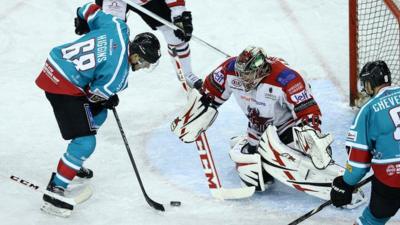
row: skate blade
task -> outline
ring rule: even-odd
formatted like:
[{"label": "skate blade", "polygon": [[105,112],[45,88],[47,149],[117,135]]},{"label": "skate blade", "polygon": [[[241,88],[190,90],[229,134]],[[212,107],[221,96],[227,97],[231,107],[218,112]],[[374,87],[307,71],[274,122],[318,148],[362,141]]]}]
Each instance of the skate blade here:
[{"label": "skate blade", "polygon": [[72,210],[60,208],[56,207],[51,204],[47,202],[44,202],[40,209],[44,212],[49,214],[52,215],[53,215],[66,218],[70,216],[72,214]]}]

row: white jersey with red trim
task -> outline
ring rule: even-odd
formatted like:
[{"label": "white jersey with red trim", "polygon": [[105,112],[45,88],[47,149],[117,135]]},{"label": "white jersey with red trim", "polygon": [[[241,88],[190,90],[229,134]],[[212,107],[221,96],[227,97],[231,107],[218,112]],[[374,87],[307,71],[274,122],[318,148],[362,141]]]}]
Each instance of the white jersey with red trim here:
[{"label": "white jersey with red trim", "polygon": [[218,67],[209,75],[205,78],[204,87],[206,93],[214,97],[214,101],[219,104],[224,103],[233,94],[238,104],[249,120],[248,127],[248,139],[251,145],[257,145],[262,134],[265,130],[268,124],[272,124],[278,127],[278,134],[282,134],[289,128],[302,122],[311,126],[319,130],[320,119],[321,113],[318,105],[314,99],[309,86],[300,75],[300,74],[288,67],[281,61],[275,58],[267,58],[271,66],[271,73],[263,79],[257,87],[247,93],[244,89],[241,79],[236,75],[235,70],[236,57],[232,57],[227,60]]},{"label": "white jersey with red trim", "polygon": [[[103,11],[107,13],[117,17],[121,19],[126,20],[127,4],[122,0],[102,0],[102,4],[101,4]],[[183,0],[164,0],[167,5],[171,10],[171,15],[176,16],[176,15],[180,15],[184,10],[185,12],[185,1]],[[132,0],[135,4],[143,6],[152,0]]]}]

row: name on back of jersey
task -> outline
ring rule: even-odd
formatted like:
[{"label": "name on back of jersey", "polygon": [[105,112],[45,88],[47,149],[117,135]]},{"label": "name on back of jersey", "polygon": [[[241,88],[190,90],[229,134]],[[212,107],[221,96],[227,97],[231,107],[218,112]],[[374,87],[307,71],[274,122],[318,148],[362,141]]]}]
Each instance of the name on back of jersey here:
[{"label": "name on back of jersey", "polygon": [[96,39],[97,43],[97,49],[96,53],[97,63],[100,63],[107,60],[107,47],[108,49],[107,42],[107,35],[103,34],[105,35],[98,36]]}]

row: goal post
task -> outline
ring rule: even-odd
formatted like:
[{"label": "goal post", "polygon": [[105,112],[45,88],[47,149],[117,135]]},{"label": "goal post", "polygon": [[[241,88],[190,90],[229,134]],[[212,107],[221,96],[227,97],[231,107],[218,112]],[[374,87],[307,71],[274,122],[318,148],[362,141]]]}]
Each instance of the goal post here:
[{"label": "goal post", "polygon": [[384,60],[387,64],[392,73],[392,83],[395,85],[400,85],[400,4],[400,0],[349,0],[349,73],[350,105],[354,106],[355,100],[358,94],[357,87],[357,78],[360,71],[364,64],[370,61],[379,60]]}]

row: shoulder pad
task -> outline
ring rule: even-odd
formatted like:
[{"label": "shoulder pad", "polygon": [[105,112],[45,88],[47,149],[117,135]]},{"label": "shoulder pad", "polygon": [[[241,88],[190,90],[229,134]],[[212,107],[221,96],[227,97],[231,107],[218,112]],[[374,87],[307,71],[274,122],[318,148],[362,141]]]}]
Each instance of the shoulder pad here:
[{"label": "shoulder pad", "polygon": [[276,81],[283,86],[287,86],[288,83],[298,77],[298,74],[294,71],[290,69],[284,69],[284,70],[280,72],[276,78]]},{"label": "shoulder pad", "polygon": [[226,68],[227,72],[234,73],[235,73],[235,69],[236,57],[235,57],[228,59],[226,62]]}]

